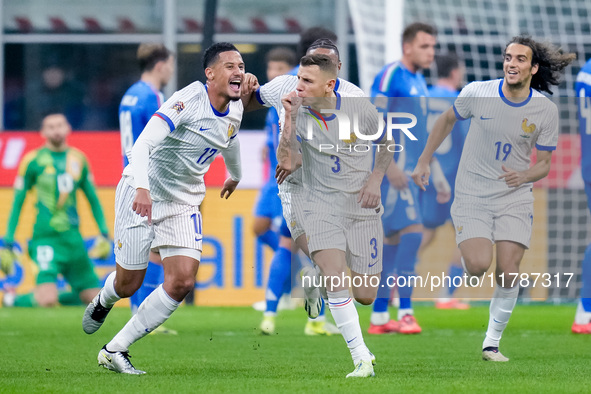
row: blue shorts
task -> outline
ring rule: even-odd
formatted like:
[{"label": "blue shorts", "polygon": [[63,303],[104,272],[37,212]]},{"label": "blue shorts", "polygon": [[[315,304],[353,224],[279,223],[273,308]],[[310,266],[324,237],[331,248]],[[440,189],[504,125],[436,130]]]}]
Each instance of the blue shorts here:
[{"label": "blue shorts", "polygon": [[263,187],[260,191],[255,207],[255,217],[264,217],[269,218],[272,220],[277,217],[282,216],[282,212],[281,201],[278,195],[278,186],[275,179],[270,179]]},{"label": "blue shorts", "polygon": [[587,199],[588,207],[591,213],[591,182],[585,182],[585,191],[587,195]]},{"label": "blue shorts", "polygon": [[449,220],[451,220],[450,210],[454,197],[454,193],[452,188],[451,198],[447,203],[441,204],[436,201],[437,192],[431,184],[425,192],[420,191],[420,204],[424,227],[430,229],[434,229],[443,225]]},{"label": "blue shorts", "polygon": [[281,227],[280,225],[279,232],[280,236],[291,238],[291,233],[288,226],[286,221],[284,217],[282,219]]},{"label": "blue shorts", "polygon": [[382,204],[384,208],[384,213],[382,217],[382,223],[384,231],[384,235],[388,237],[409,226],[415,224],[422,224],[422,217],[419,205],[419,188],[409,178],[408,187],[400,191],[396,189],[386,180],[382,181],[381,192]]}]

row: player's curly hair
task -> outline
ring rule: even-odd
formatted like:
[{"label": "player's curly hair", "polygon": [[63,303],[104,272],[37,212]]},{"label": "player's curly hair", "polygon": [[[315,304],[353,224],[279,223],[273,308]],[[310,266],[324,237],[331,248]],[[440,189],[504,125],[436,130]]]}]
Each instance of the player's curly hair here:
[{"label": "player's curly hair", "polygon": [[503,52],[504,57],[508,46],[514,43],[527,46],[532,50],[532,65],[538,65],[538,72],[532,76],[531,87],[539,91],[546,92],[551,95],[554,93],[549,89],[553,85],[557,86],[560,82],[563,69],[576,59],[576,53],[564,53],[562,49],[555,46],[548,42],[538,42],[534,40],[528,35],[520,35],[512,38],[506,46]]}]

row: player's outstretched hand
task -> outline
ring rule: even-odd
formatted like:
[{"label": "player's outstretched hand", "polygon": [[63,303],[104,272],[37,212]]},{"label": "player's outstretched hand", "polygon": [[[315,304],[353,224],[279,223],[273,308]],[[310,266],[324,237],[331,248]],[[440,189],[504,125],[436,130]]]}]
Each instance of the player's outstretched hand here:
[{"label": "player's outstretched hand", "polygon": [[141,188],[137,188],[135,197],[132,206],[132,210],[142,217],[147,217],[149,226],[152,224],[151,216],[152,210],[152,202],[149,190]]},{"label": "player's outstretched hand", "polygon": [[257,90],[260,85],[256,76],[250,73],[245,73],[241,85],[241,95],[244,96],[250,95],[253,92]]},{"label": "player's outstretched hand", "polygon": [[517,187],[526,182],[526,176],[521,172],[516,171],[506,166],[502,165],[502,169],[505,173],[497,178],[500,179],[504,179],[508,187]]},{"label": "player's outstretched hand", "polygon": [[424,163],[419,161],[413,172],[411,176],[416,185],[420,187],[424,191],[426,191],[426,188],[429,184],[430,171],[430,167],[429,163]]},{"label": "player's outstretched hand", "polygon": [[239,182],[240,181],[236,181],[232,180],[230,177],[225,180],[223,187],[221,191],[220,196],[222,198],[228,199],[230,196],[235,190]]},{"label": "player's outstretched hand", "polygon": [[360,203],[362,208],[376,208],[379,206],[381,198],[380,185],[381,182],[378,182],[376,178],[372,174],[362,188],[359,193],[357,202]]}]

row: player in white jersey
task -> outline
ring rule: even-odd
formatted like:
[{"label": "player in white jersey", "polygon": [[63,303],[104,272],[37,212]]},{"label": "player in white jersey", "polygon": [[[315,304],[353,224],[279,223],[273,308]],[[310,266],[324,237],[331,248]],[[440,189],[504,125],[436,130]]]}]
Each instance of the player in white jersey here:
[{"label": "player in white jersey", "polygon": [[218,153],[223,154],[230,177],[225,181],[220,197],[228,198],[234,191],[241,177],[240,155],[237,134],[242,118],[241,85],[244,75],[244,63],[238,50],[230,43],[216,43],[205,51],[203,62],[207,83],[195,82],[176,93],[164,103],[148,123],[133,147],[130,163],[125,169],[116,193],[115,241],[116,271],[108,276],[104,287],[86,309],[83,319],[83,330],[90,334],[99,329],[115,302],[132,295],[143,281],[150,249],[159,250],[165,270],[165,281],[142,302],[137,312],[114,338],[99,351],[98,364],[119,373],[142,374],[146,372],[135,369],[129,361],[128,347],[158,327],[167,320],[194,286],[202,248],[201,216],[198,208],[205,195],[203,176]]},{"label": "player in white jersey", "polygon": [[[490,306],[490,318],[483,346],[482,359],[492,361],[509,361],[499,351],[499,342],[516,303],[520,286],[510,279],[519,273],[519,266],[525,251],[529,246],[533,221],[533,206],[532,183],[548,175],[552,152],[556,147],[558,136],[558,113],[556,105],[542,95],[540,91],[551,93],[550,86],[558,84],[561,72],[575,58],[575,54],[565,54],[549,45],[539,43],[526,36],[516,36],[508,43],[504,52],[503,79],[471,83],[463,89],[453,107],[444,112],[436,122],[412,176],[415,183],[424,189],[428,183],[429,173],[428,163],[436,149],[450,132],[457,119],[471,119],[471,124],[461,157],[456,183],[456,195],[451,211],[453,222],[456,229],[456,240],[461,251],[464,268],[470,275],[481,276],[485,274],[492,262],[494,244],[496,244],[496,271],[497,283]],[[534,145],[537,150],[535,164],[530,167],[530,156]]]},{"label": "player in white jersey", "polygon": [[[287,250],[292,250],[292,239],[305,254],[309,255],[303,223],[303,203],[302,199],[303,193],[301,183],[301,169],[298,169],[285,180],[279,187],[279,195],[281,199],[283,214],[290,234],[280,233],[280,248]],[[275,108],[278,114],[284,114],[281,98],[286,94],[295,90],[298,83],[298,75],[283,75],[274,79],[260,87],[253,96],[246,110],[253,110],[265,106]],[[317,304],[314,312],[310,314],[305,329],[306,335],[321,334],[334,334],[339,333],[335,326],[325,321],[321,299]],[[339,71],[341,66],[338,48],[330,39],[318,39],[311,44],[306,53],[307,55],[320,54],[328,56],[337,64]],[[363,91],[355,85],[345,80],[337,78],[334,91],[359,97],[364,97]],[[274,315],[265,313],[260,326],[262,333],[272,334],[275,328]],[[291,269],[285,271],[290,273]]]},{"label": "player in white jersey", "polygon": [[[358,315],[348,290],[351,284],[356,301],[366,305],[372,303],[375,298],[381,270],[381,251],[382,243],[380,185],[392,156],[384,144],[376,156],[375,166],[372,172],[372,141],[381,138],[380,117],[376,109],[367,99],[347,97],[352,101],[345,102],[344,96],[334,91],[338,67],[330,57],[323,55],[309,55],[301,59],[296,90],[284,96],[282,100],[285,112],[285,122],[278,149],[278,181],[280,185],[297,165],[299,152],[296,134],[301,140],[304,227],[308,240],[308,246],[312,259],[319,268],[325,285],[319,283],[318,277],[304,277],[308,288],[325,287],[329,306],[334,319],[350,350],[356,369],[346,377],[366,377],[374,375],[372,363],[375,358],[364,343]],[[341,116],[337,117],[337,112],[353,118],[351,112],[358,116],[350,124],[358,124],[362,134],[366,134],[367,140],[352,132],[350,126],[341,124]],[[349,127],[344,133],[339,134],[339,127]],[[347,276],[347,268],[351,269],[351,276]]]}]

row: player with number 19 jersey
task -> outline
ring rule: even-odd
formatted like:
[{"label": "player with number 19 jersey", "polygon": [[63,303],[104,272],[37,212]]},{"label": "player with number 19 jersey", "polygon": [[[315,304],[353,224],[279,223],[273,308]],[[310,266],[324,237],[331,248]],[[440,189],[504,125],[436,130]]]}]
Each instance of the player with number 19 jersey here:
[{"label": "player with number 19 jersey", "polygon": [[119,119],[121,138],[122,154],[124,167],[129,164],[129,155],[133,145],[149,120],[160,107],[164,101],[164,95],[148,82],[140,80],[130,87],[126,92],[121,101],[119,108]]},{"label": "player with number 19 jersey", "polygon": [[457,119],[462,120],[471,118],[471,124],[465,143],[458,171],[456,185],[456,196],[476,202],[491,203],[502,205],[516,201],[533,201],[532,183],[525,183],[516,188],[509,188],[503,179],[498,178],[504,173],[502,166],[518,171],[529,169],[532,149],[551,151],[556,149],[558,138],[558,111],[556,105],[539,92],[531,88],[529,97],[520,103],[515,103],[507,99],[502,92],[503,78],[491,81],[474,82],[466,86],[460,93],[453,106]]}]

